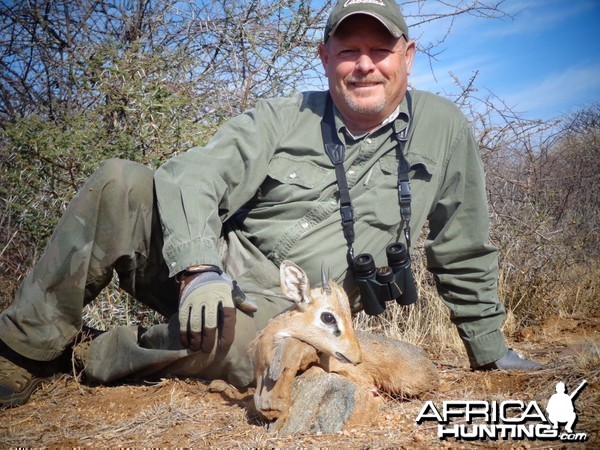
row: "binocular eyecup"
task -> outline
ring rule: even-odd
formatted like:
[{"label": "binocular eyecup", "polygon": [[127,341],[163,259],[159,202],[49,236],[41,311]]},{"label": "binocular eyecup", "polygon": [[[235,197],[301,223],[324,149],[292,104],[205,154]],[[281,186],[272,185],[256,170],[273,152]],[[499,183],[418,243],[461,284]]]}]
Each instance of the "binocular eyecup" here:
[{"label": "binocular eyecup", "polygon": [[385,303],[393,300],[402,305],[409,305],[417,301],[418,297],[411,268],[411,260],[405,245],[401,241],[387,245],[386,252],[388,266],[377,267],[371,254],[363,253],[355,257],[353,261],[354,274],[360,290],[362,303],[365,313],[372,315],[377,315],[383,313],[386,307]]}]

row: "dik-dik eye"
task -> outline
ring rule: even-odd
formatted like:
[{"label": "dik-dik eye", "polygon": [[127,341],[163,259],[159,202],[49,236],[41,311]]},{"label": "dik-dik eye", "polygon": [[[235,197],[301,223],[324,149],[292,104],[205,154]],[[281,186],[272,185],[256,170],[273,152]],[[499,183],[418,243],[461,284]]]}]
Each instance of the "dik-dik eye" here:
[{"label": "dik-dik eye", "polygon": [[335,316],[331,313],[327,312],[323,312],[321,315],[321,318],[322,322],[328,325],[332,325],[336,324],[336,320]]}]

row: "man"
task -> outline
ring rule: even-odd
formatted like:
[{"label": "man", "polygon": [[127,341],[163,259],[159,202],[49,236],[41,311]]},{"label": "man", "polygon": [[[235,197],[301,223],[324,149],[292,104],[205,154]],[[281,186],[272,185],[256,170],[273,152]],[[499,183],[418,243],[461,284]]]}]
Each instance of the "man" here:
[{"label": "man", "polygon": [[577,418],[577,417],[573,403],[573,398],[577,391],[574,392],[570,395],[566,394],[566,388],[564,382],[558,382],[555,387],[556,393],[552,395],[548,402],[546,409],[549,419],[552,423],[554,429],[558,429],[558,423],[565,423],[565,431],[568,433],[573,433],[573,426]]},{"label": "man", "polygon": [[[428,93],[412,91],[410,112],[406,88],[415,48],[399,8],[393,0],[346,0],[333,8],[319,50],[334,107],[327,118],[328,92],[309,92],[290,97],[258,102],[255,108],[227,122],[205,148],[195,148],[168,161],[155,173],[138,164],[110,159],[85,184],[65,213],[42,257],[25,280],[12,305],[0,317],[0,397],[3,405],[25,403],[40,381],[57,371],[82,326],[81,311],[109,282],[115,270],[123,289],[172,320],[143,331],[120,326],[76,347],[74,356],[85,361],[85,373],[90,380],[107,382],[126,377],[169,374],[224,379],[239,387],[253,381],[247,346],[269,319],[290,305],[279,289],[278,265],[287,258],[302,266],[315,280],[323,263],[331,268],[331,277],[345,286],[355,311],[362,307],[354,271],[349,267],[353,253],[371,253],[378,267],[386,265],[385,247],[392,242],[408,240],[410,228],[417,233],[428,220],[430,232],[426,245],[427,261],[467,350],[473,369],[537,369],[539,364],[522,359],[506,346],[500,328],[505,313],[496,296],[497,252],[487,241],[488,221],[482,166],[475,143],[464,116],[449,102]],[[341,175],[325,151],[321,122],[333,127],[332,137],[346,151]],[[399,207],[398,187],[404,172],[398,163],[408,161],[413,208]],[[352,238],[341,229],[340,194],[346,186],[349,199],[344,199],[344,227],[353,229]]]}]

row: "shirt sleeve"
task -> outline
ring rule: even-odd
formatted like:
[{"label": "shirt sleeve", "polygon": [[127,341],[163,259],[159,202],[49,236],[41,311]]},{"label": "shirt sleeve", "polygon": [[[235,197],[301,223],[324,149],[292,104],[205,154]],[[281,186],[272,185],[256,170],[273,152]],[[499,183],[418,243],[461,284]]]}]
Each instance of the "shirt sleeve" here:
[{"label": "shirt sleeve", "polygon": [[457,325],[463,339],[476,339],[481,336],[497,331],[503,318],[504,310],[497,297],[498,257],[497,249],[489,243],[489,219],[483,166],[475,140],[466,119],[455,136],[448,153],[446,167],[441,179],[437,198],[429,218],[430,233],[425,245],[428,267],[435,277],[439,293],[450,308],[452,321]]},{"label": "shirt sleeve", "polygon": [[201,264],[221,265],[216,245],[222,229],[222,223],[251,199],[266,176],[268,163],[275,150],[278,133],[284,125],[275,104],[262,100],[255,108],[225,123],[206,146],[193,148],[182,154],[172,158],[157,170],[154,178],[158,208],[163,229],[164,239],[163,254],[172,276],[192,265]]}]

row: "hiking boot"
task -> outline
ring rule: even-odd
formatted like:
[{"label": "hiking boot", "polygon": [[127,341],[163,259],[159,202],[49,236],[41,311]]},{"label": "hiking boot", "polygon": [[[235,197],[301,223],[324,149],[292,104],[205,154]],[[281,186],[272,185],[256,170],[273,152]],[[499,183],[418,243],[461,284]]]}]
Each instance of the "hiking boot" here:
[{"label": "hiking boot", "polygon": [[87,365],[90,346],[93,340],[105,332],[84,325],[82,329],[77,335],[71,345],[72,347],[72,354],[71,363],[73,375],[80,381],[84,375],[84,372]]},{"label": "hiking boot", "polygon": [[72,351],[72,361],[74,373],[77,376],[81,375],[85,368],[87,364],[87,357],[92,339],[92,338],[85,335],[80,335],[76,340],[73,346]]},{"label": "hiking boot", "polygon": [[536,371],[542,368],[541,364],[521,357],[519,354],[512,349],[508,349],[507,354],[503,357],[496,361],[479,367],[473,369],[479,371],[502,370]]},{"label": "hiking boot", "polygon": [[[14,363],[2,355],[0,355],[0,409],[10,407],[21,405],[27,402],[34,391],[38,388],[45,382],[51,381],[55,378],[55,374],[36,375],[21,366]],[[0,341],[0,347],[4,346]],[[44,365],[43,361],[38,364]]]}]

